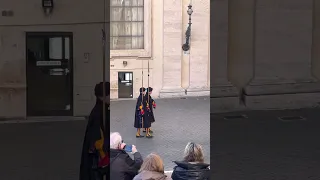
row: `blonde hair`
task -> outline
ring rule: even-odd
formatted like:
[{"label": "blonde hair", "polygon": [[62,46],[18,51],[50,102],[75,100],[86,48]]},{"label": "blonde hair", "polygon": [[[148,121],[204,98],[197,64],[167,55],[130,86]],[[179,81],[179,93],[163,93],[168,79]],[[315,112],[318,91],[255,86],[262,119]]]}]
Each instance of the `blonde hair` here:
[{"label": "blonde hair", "polygon": [[164,165],[162,160],[160,156],[154,153],[149,154],[146,158],[145,158],[143,163],[139,171],[139,172],[144,171],[153,171],[161,173],[164,173]]},{"label": "blonde hair", "polygon": [[204,161],[203,149],[202,149],[201,145],[193,143],[194,142],[189,142],[186,146],[184,152],[184,161],[187,162],[199,162],[203,163]]}]

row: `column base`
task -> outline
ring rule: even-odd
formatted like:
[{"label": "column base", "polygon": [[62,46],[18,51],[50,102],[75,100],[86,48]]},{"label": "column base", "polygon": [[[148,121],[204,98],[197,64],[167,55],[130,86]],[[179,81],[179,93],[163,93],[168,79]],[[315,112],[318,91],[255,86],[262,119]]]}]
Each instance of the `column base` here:
[{"label": "column base", "polygon": [[274,110],[289,109],[310,108],[319,107],[320,105],[320,92],[316,93],[308,93],[290,94],[268,95],[250,96],[246,96],[244,97],[245,103],[247,108],[251,110]]},{"label": "column base", "polygon": [[187,96],[208,96],[209,98],[210,94],[210,89],[208,88],[188,88],[187,91]]},{"label": "column base", "polygon": [[305,83],[301,83],[279,84],[257,85],[250,85],[245,88],[244,93],[244,100],[247,108],[255,110],[278,109],[290,109],[303,108],[318,107],[320,104],[320,82],[307,82]]},{"label": "column base", "polygon": [[226,84],[217,85],[213,85],[213,87],[210,87],[210,96],[211,98],[228,97],[239,97],[239,90],[234,86],[230,83],[226,83]]},{"label": "column base", "polygon": [[231,112],[241,110],[240,101],[239,97],[219,97],[211,97],[210,100],[210,113],[216,113]]},{"label": "column base", "polygon": [[229,82],[224,82],[226,83],[220,83],[217,85],[213,85],[213,87],[210,87],[210,112],[212,113],[216,113],[227,112],[236,111],[240,109],[240,103],[239,90]]},{"label": "column base", "polygon": [[159,98],[169,98],[178,97],[182,97],[186,96],[186,90],[181,87],[166,87],[161,89],[159,94]]},{"label": "column base", "polygon": [[320,83],[318,82],[306,82],[304,83],[281,83],[266,84],[262,85],[250,83],[246,88],[245,86],[244,92],[245,94],[250,96],[257,95],[275,95],[280,94],[305,93],[320,92]]}]

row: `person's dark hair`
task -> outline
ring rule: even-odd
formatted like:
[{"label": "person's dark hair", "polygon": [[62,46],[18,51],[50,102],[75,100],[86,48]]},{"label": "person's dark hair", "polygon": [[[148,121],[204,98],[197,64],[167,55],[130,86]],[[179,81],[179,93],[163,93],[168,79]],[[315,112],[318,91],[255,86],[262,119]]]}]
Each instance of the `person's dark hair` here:
[{"label": "person's dark hair", "polygon": [[[95,96],[98,97],[102,97],[103,95],[103,82],[98,83],[100,84],[96,84],[94,91],[95,92]],[[110,84],[109,82],[105,82],[105,94],[106,96],[110,95]]]},{"label": "person's dark hair", "polygon": [[139,89],[140,93],[145,92],[146,89],[143,87],[142,87]]},{"label": "person's dark hair", "polygon": [[152,87],[148,87],[147,92],[152,92],[153,90],[153,88]]}]

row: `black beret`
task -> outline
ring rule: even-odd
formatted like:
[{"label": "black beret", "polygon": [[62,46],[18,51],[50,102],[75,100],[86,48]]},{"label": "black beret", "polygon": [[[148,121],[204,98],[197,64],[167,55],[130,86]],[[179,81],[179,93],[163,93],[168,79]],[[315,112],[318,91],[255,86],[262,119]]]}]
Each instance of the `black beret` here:
[{"label": "black beret", "polygon": [[152,86],[151,88],[150,86],[147,91],[150,92],[154,91],[153,90]]},{"label": "black beret", "polygon": [[143,87],[141,87],[139,91],[140,91],[140,93],[145,91],[146,89]]},{"label": "black beret", "polygon": [[[98,83],[100,84],[96,84],[94,91],[95,91],[95,96],[100,97],[104,96],[103,95],[103,82]],[[110,95],[110,84],[109,82],[105,82],[105,95],[108,96]]]}]

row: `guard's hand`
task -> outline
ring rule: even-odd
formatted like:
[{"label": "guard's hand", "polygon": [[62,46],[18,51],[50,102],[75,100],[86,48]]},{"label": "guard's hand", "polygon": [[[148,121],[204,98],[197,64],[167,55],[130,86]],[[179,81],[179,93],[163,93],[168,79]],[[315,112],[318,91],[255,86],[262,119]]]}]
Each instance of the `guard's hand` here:
[{"label": "guard's hand", "polygon": [[133,154],[137,152],[136,146],[134,145],[132,145],[132,152]]},{"label": "guard's hand", "polygon": [[156,104],[157,103],[153,102],[153,108],[156,109]]}]

